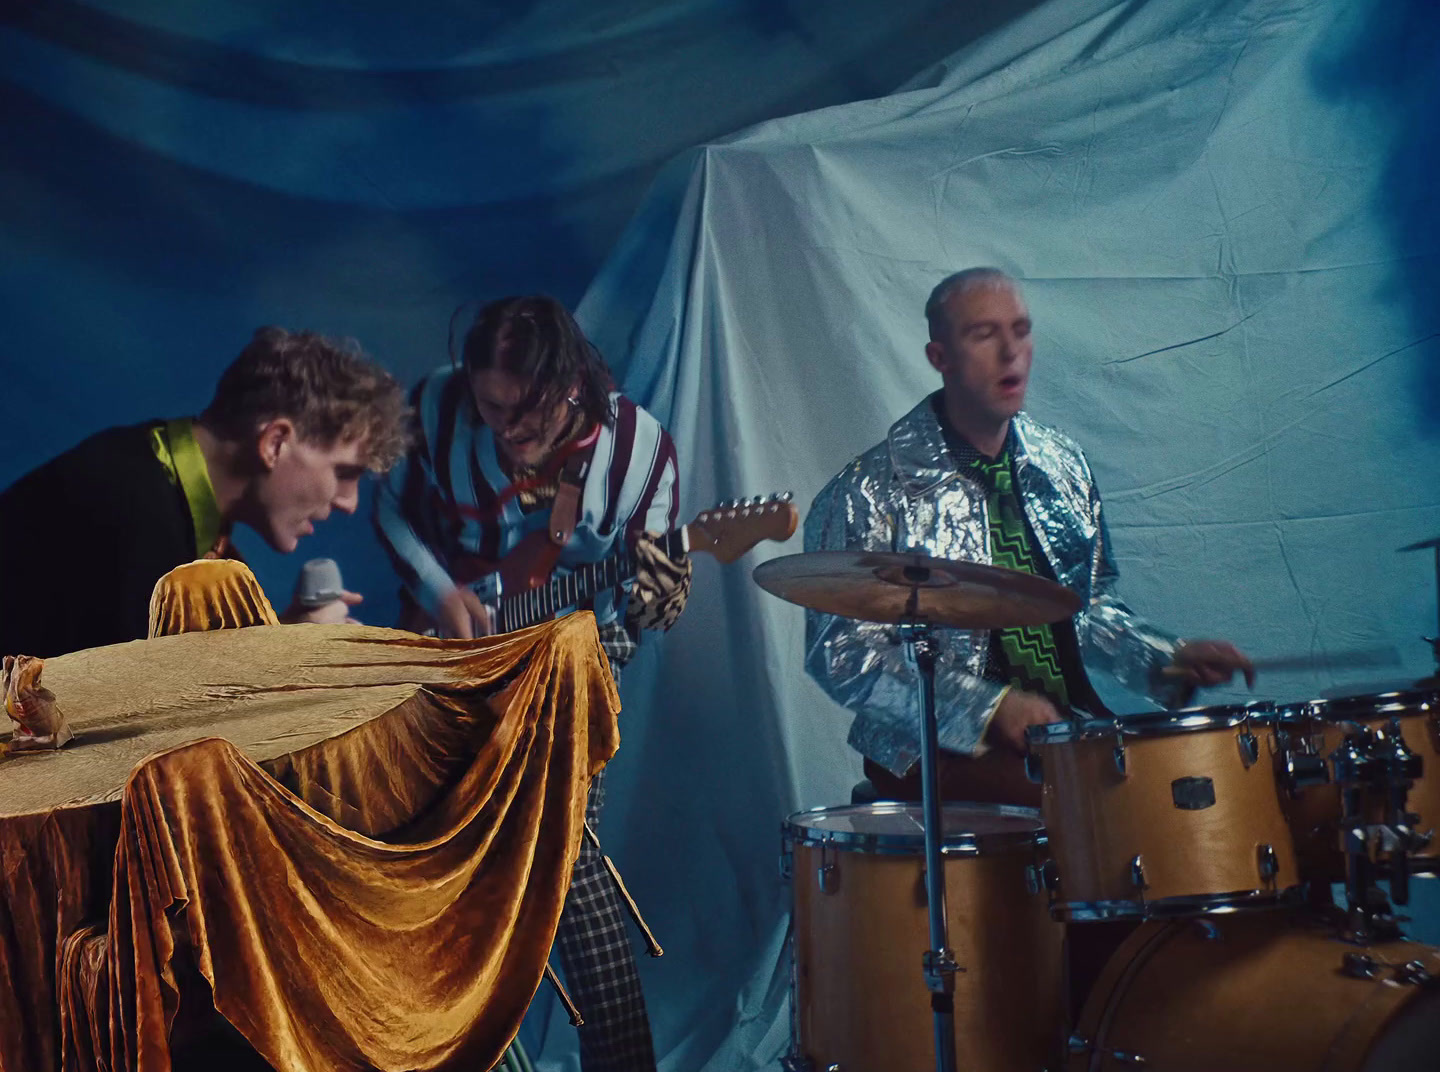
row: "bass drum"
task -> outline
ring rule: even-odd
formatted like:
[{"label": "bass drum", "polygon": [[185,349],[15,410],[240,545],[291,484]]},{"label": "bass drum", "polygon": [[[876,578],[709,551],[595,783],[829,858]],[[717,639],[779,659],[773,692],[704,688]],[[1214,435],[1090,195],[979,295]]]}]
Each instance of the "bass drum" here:
[{"label": "bass drum", "polygon": [[[793,1051],[786,1068],[854,1072],[918,1072],[935,1067],[933,1018],[921,960],[929,945],[922,814],[918,805],[880,803],[817,809],[792,815],[784,825],[785,858],[793,862]],[[1063,927],[1052,921],[1032,870],[1044,846],[1044,833],[1034,810],[997,805],[944,804],[943,844],[949,943],[962,972],[953,977],[957,1068],[990,1072],[1043,1072],[1059,1051]]]},{"label": "bass drum", "polygon": [[1312,916],[1270,911],[1142,925],[1112,958],[1090,996],[1069,1045],[1067,1072],[1144,1069],[1154,1072],[1431,1072],[1440,1066],[1440,950],[1406,940],[1359,945],[1339,939],[1336,927]]}]

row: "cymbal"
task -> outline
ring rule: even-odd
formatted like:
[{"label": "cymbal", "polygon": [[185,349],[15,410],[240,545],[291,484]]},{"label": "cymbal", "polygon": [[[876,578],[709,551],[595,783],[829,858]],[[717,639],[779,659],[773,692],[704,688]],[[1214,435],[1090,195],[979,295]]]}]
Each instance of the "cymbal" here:
[{"label": "cymbal", "polygon": [[792,554],[764,562],[753,570],[754,580],[769,593],[807,608],[847,618],[886,623],[907,621],[969,629],[988,629],[1049,623],[1074,615],[1083,605],[1078,595],[1056,582],[1028,573],[977,563],[936,558],[913,552],[873,552],[837,550]]}]

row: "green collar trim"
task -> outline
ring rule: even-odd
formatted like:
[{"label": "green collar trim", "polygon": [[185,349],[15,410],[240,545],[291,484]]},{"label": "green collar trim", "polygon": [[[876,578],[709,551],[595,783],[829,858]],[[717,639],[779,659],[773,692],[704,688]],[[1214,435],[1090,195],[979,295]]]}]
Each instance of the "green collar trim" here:
[{"label": "green collar trim", "polygon": [[166,420],[152,429],[152,446],[157,458],[185,497],[190,512],[196,539],[196,557],[201,558],[214,549],[222,534],[222,521],[218,504],[203,453],[194,435],[194,422],[192,418]]}]

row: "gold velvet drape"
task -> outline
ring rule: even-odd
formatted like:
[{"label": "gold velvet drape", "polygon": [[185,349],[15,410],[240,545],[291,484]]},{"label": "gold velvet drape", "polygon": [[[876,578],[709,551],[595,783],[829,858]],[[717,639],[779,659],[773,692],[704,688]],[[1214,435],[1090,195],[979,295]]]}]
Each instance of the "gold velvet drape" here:
[{"label": "gold velvet drape", "polygon": [[251,570],[244,562],[232,559],[201,559],[175,568],[160,578],[153,589],[149,609],[148,636],[152,638],[189,632],[279,624],[276,613]]},{"label": "gold velvet drape", "polygon": [[530,630],[477,642],[431,640],[396,631],[350,626],[267,626],[176,635],[49,659],[43,674],[78,735],[69,749],[0,760],[0,1070],[170,1069],[170,1020],[196,1003],[213,1004],[267,1061],[285,1072],[355,1069],[486,1068],[501,1056],[540,981],[578,849],[588,780],[616,751],[618,701],[590,615],[580,613]]}]

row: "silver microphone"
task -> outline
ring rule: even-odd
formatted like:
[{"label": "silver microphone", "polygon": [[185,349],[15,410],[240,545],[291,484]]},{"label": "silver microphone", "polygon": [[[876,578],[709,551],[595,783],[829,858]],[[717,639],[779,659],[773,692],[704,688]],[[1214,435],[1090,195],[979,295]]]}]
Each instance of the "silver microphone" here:
[{"label": "silver microphone", "polygon": [[337,563],[332,558],[317,558],[307,561],[302,567],[295,587],[295,602],[308,609],[317,608],[339,600],[344,589],[340,569]]}]

